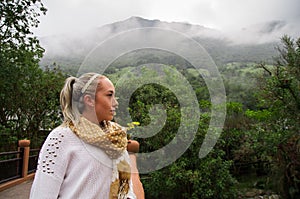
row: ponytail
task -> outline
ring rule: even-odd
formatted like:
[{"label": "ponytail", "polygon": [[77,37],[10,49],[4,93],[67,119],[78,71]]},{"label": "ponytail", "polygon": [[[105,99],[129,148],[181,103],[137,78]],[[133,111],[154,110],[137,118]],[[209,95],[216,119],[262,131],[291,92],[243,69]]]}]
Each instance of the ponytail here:
[{"label": "ponytail", "polygon": [[79,118],[79,112],[75,110],[74,109],[72,105],[73,105],[73,86],[77,78],[75,77],[70,77],[66,79],[65,84],[60,94],[60,101],[62,112],[64,117],[64,121],[71,121],[76,124]]}]

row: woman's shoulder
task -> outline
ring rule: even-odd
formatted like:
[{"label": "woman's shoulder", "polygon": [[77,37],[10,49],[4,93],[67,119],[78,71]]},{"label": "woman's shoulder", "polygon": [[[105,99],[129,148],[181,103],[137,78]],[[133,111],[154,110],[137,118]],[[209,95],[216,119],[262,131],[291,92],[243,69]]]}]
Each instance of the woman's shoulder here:
[{"label": "woman's shoulder", "polygon": [[51,136],[49,137],[57,136],[59,137],[70,136],[70,135],[72,132],[70,128],[60,125],[61,126],[58,126],[51,131],[48,136],[48,137]]},{"label": "woman's shoulder", "polygon": [[59,143],[64,142],[65,144],[71,141],[71,143],[78,142],[80,142],[78,137],[74,134],[70,128],[61,125],[55,128],[49,133],[47,137],[46,142],[57,142]]}]

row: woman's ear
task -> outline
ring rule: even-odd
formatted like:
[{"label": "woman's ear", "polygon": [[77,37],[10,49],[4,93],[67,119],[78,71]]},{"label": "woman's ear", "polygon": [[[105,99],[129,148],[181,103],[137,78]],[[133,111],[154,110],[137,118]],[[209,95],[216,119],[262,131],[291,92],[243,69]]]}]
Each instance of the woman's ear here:
[{"label": "woman's ear", "polygon": [[83,99],[85,105],[90,107],[94,107],[95,106],[95,102],[94,98],[93,98],[89,95],[85,95]]}]

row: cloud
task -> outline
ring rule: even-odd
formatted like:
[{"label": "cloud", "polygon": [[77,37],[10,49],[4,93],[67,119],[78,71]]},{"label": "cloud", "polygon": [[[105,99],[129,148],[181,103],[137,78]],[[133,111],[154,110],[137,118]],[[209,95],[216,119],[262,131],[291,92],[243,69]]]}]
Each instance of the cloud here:
[{"label": "cloud", "polygon": [[63,0],[45,0],[43,1],[48,10],[47,15],[42,17],[40,27],[34,31],[38,36],[55,34],[65,32],[74,32],[85,31],[89,29],[118,21],[124,20],[132,16],[138,16],[149,19],[157,19],[169,22],[186,22],[223,30],[240,30],[251,25],[277,20],[284,21],[288,23],[300,24],[300,13],[298,9],[300,6],[299,0],[231,0],[187,0],[183,1],[165,0],[161,1],[155,0]]},{"label": "cloud", "polygon": [[271,21],[276,20],[289,21],[293,21],[295,20],[299,22],[299,13],[297,9],[300,5],[300,1],[294,0],[265,0],[261,1],[257,0],[247,0],[243,1],[235,0],[228,0],[224,1],[217,1],[215,8],[215,13],[218,13],[218,17],[217,21],[218,25],[224,28],[242,28],[251,25]]},{"label": "cloud", "polygon": [[112,1],[102,0],[66,0],[62,1],[58,0],[46,0],[43,1],[45,5],[48,10],[46,16],[41,17],[41,22],[39,28],[34,32],[38,35],[42,36],[55,34],[75,32],[78,31],[82,32],[86,31],[91,28],[98,27],[106,24],[111,23],[129,18],[133,14],[137,15],[141,15],[144,13],[143,9],[141,5],[141,1],[137,0],[131,0],[131,3],[128,3],[128,0],[122,1],[110,0]]}]

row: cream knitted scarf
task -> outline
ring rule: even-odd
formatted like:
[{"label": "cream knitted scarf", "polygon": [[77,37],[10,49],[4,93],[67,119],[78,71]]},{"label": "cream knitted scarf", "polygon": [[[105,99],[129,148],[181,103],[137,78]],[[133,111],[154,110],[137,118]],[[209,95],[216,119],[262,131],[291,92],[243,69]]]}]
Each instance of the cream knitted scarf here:
[{"label": "cream knitted scarf", "polygon": [[126,151],[127,143],[127,137],[126,132],[123,127],[122,127],[116,123],[112,122],[105,121],[101,127],[91,122],[85,118],[81,117],[79,122],[76,126],[71,122],[65,122],[65,125],[69,127],[77,136],[85,142],[98,147],[102,149],[113,161],[113,169],[112,180],[110,188],[110,199],[121,199],[125,198],[129,190],[129,183],[131,175],[130,166],[123,156]]}]

